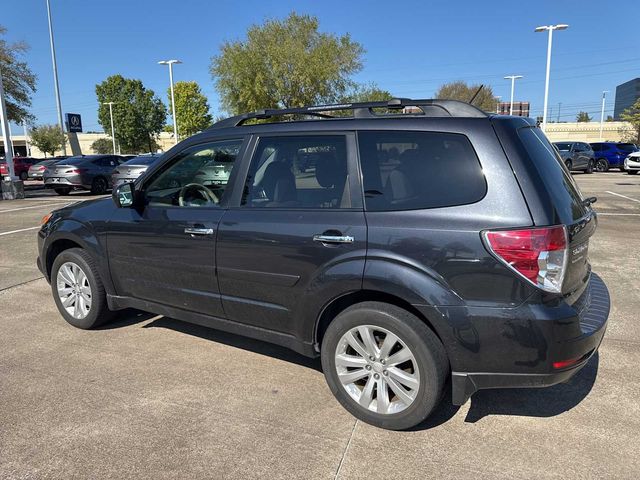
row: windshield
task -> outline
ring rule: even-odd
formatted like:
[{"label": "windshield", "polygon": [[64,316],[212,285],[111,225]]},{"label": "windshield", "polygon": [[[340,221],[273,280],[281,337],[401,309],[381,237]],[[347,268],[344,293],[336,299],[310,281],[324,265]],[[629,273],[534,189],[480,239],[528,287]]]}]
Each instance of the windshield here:
[{"label": "windshield", "polygon": [[159,157],[157,156],[139,156],[141,157],[136,157],[123,163],[123,165],[150,165],[156,161]]},{"label": "windshield", "polygon": [[572,144],[570,143],[554,143],[554,144],[559,151],[563,152],[567,152],[571,151],[571,148]]}]

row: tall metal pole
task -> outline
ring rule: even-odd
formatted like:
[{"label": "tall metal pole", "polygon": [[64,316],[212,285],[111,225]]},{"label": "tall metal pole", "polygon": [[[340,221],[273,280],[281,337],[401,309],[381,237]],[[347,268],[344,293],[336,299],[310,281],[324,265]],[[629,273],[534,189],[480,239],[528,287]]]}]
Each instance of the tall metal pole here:
[{"label": "tall metal pole", "polygon": [[10,136],[8,117],[5,100],[2,78],[2,72],[0,69],[0,120],[4,141],[5,157],[11,180],[16,180],[13,160],[14,156],[13,148]]},{"label": "tall metal pole", "polygon": [[604,117],[605,107],[606,95],[607,91],[603,91],[602,94],[602,106],[601,110],[600,127],[599,137],[601,142],[603,139],[603,129]]},{"label": "tall metal pole", "polygon": [[[49,31],[50,42],[54,79],[54,84],[57,107],[58,121],[59,127],[63,134],[65,133],[62,114],[62,110],[60,97],[58,77],[53,31],[50,4],[49,0],[46,0],[48,17]],[[66,155],[66,140],[62,144],[63,155]]]},{"label": "tall metal pole", "polygon": [[25,152],[26,156],[30,156],[30,151],[28,137],[28,131],[26,123],[27,122],[23,122],[23,126],[25,143]]},{"label": "tall metal pole", "polygon": [[548,42],[547,57],[546,66],[545,87],[544,98],[543,115],[542,130],[546,132],[548,99],[550,71],[551,57],[552,46],[553,28],[548,28]]},{"label": "tall metal pole", "polygon": [[512,80],[511,81],[511,91],[510,106],[510,110],[509,115],[513,115],[514,92],[515,86],[515,79],[519,79],[524,77],[521,75],[510,75],[503,78]]},{"label": "tall metal pole", "polygon": [[183,63],[179,60],[174,60],[167,60],[159,61],[158,64],[165,65],[169,65],[170,90],[172,109],[172,114],[174,130],[174,140],[176,145],[178,142],[178,128],[177,123],[175,102],[174,95],[174,90],[173,73],[172,68],[173,64],[178,64]]},{"label": "tall metal pole", "polygon": [[104,104],[109,105],[110,119],[111,127],[111,131],[113,150],[113,154],[116,155],[116,148],[115,129],[113,117],[112,106],[115,102],[104,102]]},{"label": "tall metal pole", "polygon": [[557,122],[558,123],[560,123],[560,113],[562,102],[559,102],[558,105]]}]

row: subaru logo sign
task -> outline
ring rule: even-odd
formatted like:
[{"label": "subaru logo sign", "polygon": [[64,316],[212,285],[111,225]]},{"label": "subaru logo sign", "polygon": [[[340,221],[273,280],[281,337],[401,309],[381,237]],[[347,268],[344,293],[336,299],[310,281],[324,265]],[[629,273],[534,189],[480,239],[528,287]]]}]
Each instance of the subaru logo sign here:
[{"label": "subaru logo sign", "polygon": [[81,115],[73,113],[67,113],[66,115],[67,131],[73,133],[78,132],[82,132],[82,128]]}]

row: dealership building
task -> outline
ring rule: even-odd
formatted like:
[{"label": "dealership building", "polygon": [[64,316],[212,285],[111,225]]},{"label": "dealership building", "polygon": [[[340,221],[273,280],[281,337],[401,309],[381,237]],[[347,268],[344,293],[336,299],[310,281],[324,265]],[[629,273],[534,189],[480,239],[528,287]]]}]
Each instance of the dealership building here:
[{"label": "dealership building", "polygon": [[616,87],[614,110],[614,120],[620,120],[620,116],[624,111],[632,106],[640,97],[640,78],[635,78]]}]

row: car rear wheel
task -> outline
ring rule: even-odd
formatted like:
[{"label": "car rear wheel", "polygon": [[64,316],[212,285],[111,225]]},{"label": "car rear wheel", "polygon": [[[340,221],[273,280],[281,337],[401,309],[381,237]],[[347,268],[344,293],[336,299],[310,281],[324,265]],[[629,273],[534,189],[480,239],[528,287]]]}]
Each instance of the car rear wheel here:
[{"label": "car rear wheel", "polygon": [[607,160],[603,158],[601,158],[596,160],[596,171],[601,172],[607,172],[609,168],[609,164]]},{"label": "car rear wheel", "polygon": [[339,314],[330,324],[323,338],[321,350],[321,359],[326,380],[335,397],[347,410],[360,420],[378,427],[394,430],[406,429],[421,423],[435,408],[441,399],[448,369],[448,362],[444,348],[435,334],[419,319],[410,313],[396,306],[378,302],[364,302],[348,308]]},{"label": "car rear wheel", "polygon": [[28,178],[28,173],[26,171],[22,171],[19,176],[22,181],[26,181]]},{"label": "car rear wheel", "polygon": [[86,329],[94,328],[109,320],[113,314],[107,307],[105,290],[93,260],[87,252],[79,248],[75,248],[64,251],[54,259],[51,274],[51,286],[56,306],[66,321],[77,328]]},{"label": "car rear wheel", "polygon": [[53,190],[57,193],[56,194],[63,196],[69,195],[69,194],[71,190],[70,188],[56,188]]},{"label": "car rear wheel", "polygon": [[108,187],[107,182],[103,177],[98,177],[93,180],[91,188],[91,193],[98,195],[101,195],[105,193]]}]

